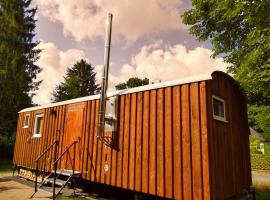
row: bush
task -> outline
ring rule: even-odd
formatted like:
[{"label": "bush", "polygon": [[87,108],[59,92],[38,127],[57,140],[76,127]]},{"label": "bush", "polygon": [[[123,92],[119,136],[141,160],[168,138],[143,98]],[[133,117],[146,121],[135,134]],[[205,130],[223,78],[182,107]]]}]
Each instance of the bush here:
[{"label": "bush", "polygon": [[13,150],[14,146],[15,137],[10,137],[6,135],[0,135],[0,157],[3,158],[11,158],[13,154]]}]

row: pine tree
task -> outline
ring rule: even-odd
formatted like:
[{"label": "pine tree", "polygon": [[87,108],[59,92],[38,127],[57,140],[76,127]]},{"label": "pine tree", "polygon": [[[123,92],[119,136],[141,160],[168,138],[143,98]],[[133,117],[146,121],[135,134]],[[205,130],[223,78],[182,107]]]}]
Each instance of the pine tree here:
[{"label": "pine tree", "polygon": [[64,79],[64,82],[60,83],[56,88],[53,93],[53,97],[52,101],[57,102],[71,99],[80,97],[92,95],[97,93],[100,92],[100,88],[99,84],[96,84],[96,77],[95,79],[96,74],[94,71],[93,67],[84,60],[83,59],[79,61],[71,68],[68,68],[67,73],[67,74]]},{"label": "pine tree", "polygon": [[34,40],[36,23],[35,16],[37,8],[31,7],[31,0],[0,0],[1,9],[0,10],[0,92],[0,135],[3,137],[11,137],[14,133],[16,129],[17,119],[17,112],[21,109],[31,105],[32,103],[32,97],[38,88],[40,81],[35,81],[36,76],[41,70],[35,63],[39,57],[40,50],[36,48],[38,44],[38,42]]}]

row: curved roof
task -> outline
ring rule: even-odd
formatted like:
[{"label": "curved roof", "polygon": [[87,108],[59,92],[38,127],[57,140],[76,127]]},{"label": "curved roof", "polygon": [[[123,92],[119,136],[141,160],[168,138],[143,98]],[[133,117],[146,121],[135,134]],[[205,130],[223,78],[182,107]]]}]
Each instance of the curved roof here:
[{"label": "curved roof", "polygon": [[[153,84],[151,84],[134,88],[127,89],[118,91],[109,92],[106,96],[110,97],[118,95],[122,95],[126,94],[139,92],[144,91],[172,86],[179,85],[196,82],[208,80],[211,80],[213,75],[217,73],[223,74],[225,76],[231,80],[235,83],[237,83],[232,77],[224,72],[220,71],[215,71],[211,74],[206,74],[197,76],[193,76],[181,79],[169,81]],[[40,106],[33,107],[22,109],[24,110],[19,111],[19,113],[42,109],[52,107],[69,104],[86,101],[98,99],[100,98],[100,94],[96,95],[95,95],[78,98],[73,99],[55,103],[48,104]]]}]

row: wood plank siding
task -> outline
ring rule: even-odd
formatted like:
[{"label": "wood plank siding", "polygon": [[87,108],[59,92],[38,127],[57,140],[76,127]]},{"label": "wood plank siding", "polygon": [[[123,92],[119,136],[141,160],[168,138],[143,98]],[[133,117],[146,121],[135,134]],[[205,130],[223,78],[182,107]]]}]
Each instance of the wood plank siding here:
[{"label": "wood plank siding", "polygon": [[[223,199],[232,196],[251,185],[246,106],[243,97],[236,86],[226,76],[217,73],[213,75],[213,79],[185,84],[177,85],[120,95],[119,100],[118,130],[115,139],[117,145],[111,148],[103,144],[97,137],[97,127],[99,103],[98,99],[90,100],[78,103],[63,105],[26,112],[21,112],[19,116],[14,155],[14,163],[20,166],[31,168],[35,166],[34,160],[55,140],[60,140],[58,155],[66,149],[67,143],[66,135],[70,130],[75,131],[75,123],[67,127],[68,117],[71,109],[83,106],[81,132],[78,152],[76,154],[78,170],[82,173],[82,178],[87,180],[171,199]],[[228,123],[213,120],[212,113],[212,93],[224,98],[226,102],[226,115],[228,119]],[[32,138],[34,122],[36,113],[44,113],[44,123],[41,138]],[[56,149],[51,149],[40,163],[40,168],[47,163],[47,171],[52,170],[53,154]],[[24,118],[27,113],[31,115],[29,128],[23,128]],[[108,137],[114,137],[112,133],[104,133]],[[75,116],[76,120],[81,120]]]},{"label": "wood plank siding", "polygon": [[[251,176],[250,156],[249,145],[249,130],[247,114],[246,100],[238,85],[230,79],[224,77],[223,73],[215,73],[213,79],[207,82],[208,86],[207,88],[208,98],[207,96],[209,127],[208,132],[209,154],[211,178],[212,184],[211,183],[213,199],[225,199],[233,196],[238,193],[243,189],[247,188],[252,185]],[[214,120],[212,116],[212,95],[218,96],[225,100],[225,108],[226,122]]]}]

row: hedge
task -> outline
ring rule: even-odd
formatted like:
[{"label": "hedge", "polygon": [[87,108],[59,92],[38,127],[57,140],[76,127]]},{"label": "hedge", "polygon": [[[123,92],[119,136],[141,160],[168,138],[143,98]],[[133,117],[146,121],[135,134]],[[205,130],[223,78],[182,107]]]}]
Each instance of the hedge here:
[{"label": "hedge", "polygon": [[270,155],[268,154],[262,155],[264,154],[257,154],[251,153],[251,162],[252,170],[269,170],[270,172]]}]

